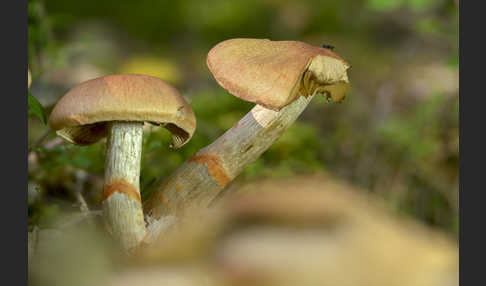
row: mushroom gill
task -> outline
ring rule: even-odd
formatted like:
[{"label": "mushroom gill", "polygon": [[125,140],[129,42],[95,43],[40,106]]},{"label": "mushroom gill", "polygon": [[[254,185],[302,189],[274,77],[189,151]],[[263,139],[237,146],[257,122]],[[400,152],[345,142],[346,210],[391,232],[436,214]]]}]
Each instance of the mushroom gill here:
[{"label": "mushroom gill", "polygon": [[343,64],[343,62],[333,58],[318,55],[311,59],[307,67],[303,73],[301,79],[298,84],[299,88],[298,90],[301,95],[306,97],[320,93],[325,94],[327,100],[331,98],[335,102],[340,102],[345,98],[347,90],[349,89],[349,82],[346,71],[350,66]]}]

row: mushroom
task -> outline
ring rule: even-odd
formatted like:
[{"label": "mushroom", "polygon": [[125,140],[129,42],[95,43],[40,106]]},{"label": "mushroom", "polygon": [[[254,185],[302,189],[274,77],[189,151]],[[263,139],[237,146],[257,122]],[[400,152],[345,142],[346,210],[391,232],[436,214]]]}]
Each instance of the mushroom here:
[{"label": "mushroom", "polygon": [[169,215],[175,215],[196,207],[207,207],[223,188],[273,144],[303,111],[316,93],[323,93],[335,102],[343,101],[349,86],[346,70],[351,66],[330,50],[295,41],[272,41],[265,39],[231,39],[219,43],[208,52],[207,65],[218,83],[232,94],[244,100],[258,103],[255,107],[237,123],[211,144],[198,152],[182,165],[164,182],[153,192],[144,207],[145,211],[155,219]]},{"label": "mushroom", "polygon": [[160,79],[145,75],[128,74],[104,76],[84,82],[72,88],[59,101],[54,108],[49,118],[50,126],[61,137],[71,143],[78,145],[87,145],[95,143],[106,136],[107,140],[105,163],[105,173],[102,205],[106,224],[110,233],[119,240],[123,249],[129,250],[138,245],[144,238],[146,234],[146,228],[143,215],[139,184],[142,145],[143,123],[147,122],[158,125],[162,125],[172,133],[172,148],[179,148],[189,141],[194,132],[196,125],[195,115],[189,105],[176,89]]},{"label": "mushroom", "polygon": [[325,93],[327,97],[331,97],[334,102],[339,102],[345,97],[349,82],[346,71],[350,65],[344,61],[329,49],[313,46],[302,42],[292,41],[272,41],[265,39],[232,39],[220,43],[211,49],[207,58],[207,65],[218,83],[232,94],[244,100],[256,103],[264,107],[277,111],[293,102],[300,95],[307,97],[320,93]]}]

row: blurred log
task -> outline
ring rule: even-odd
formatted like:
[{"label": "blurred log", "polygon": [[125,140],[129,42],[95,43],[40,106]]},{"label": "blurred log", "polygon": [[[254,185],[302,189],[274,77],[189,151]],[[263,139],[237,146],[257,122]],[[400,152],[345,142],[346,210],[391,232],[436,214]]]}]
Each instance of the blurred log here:
[{"label": "blurred log", "polygon": [[155,243],[140,250],[134,261],[145,265],[174,263],[191,266],[196,260],[209,265],[208,272],[223,279],[225,285],[314,285],[433,286],[458,285],[458,251],[456,243],[443,234],[430,229],[410,219],[386,209],[378,199],[367,196],[360,190],[335,181],[325,176],[312,176],[293,179],[262,181],[240,187],[234,192],[243,194],[224,199],[210,212],[196,212],[166,233]]},{"label": "blurred log", "polygon": [[164,234],[150,244],[143,245],[130,257],[121,256],[110,252],[109,242],[73,227],[61,236],[43,232],[38,237],[39,251],[35,252],[29,281],[34,285],[92,285],[97,283],[103,285],[203,285],[218,286],[229,285],[284,286],[288,285],[391,286],[458,286],[458,252],[457,243],[444,234],[386,208],[384,203],[360,190],[324,175],[317,175],[275,180],[261,180],[232,187],[232,196],[224,198],[209,209],[198,209],[180,218],[178,223],[166,228]]},{"label": "blurred log", "polygon": [[119,273],[116,275],[112,275],[110,280],[104,285],[109,286],[132,286],[136,285],[151,286],[169,285],[172,286],[223,286],[222,282],[216,277],[209,275],[209,274],[204,267],[191,266],[187,267],[173,266],[168,267],[155,267],[135,269],[130,270]]},{"label": "blurred log", "polygon": [[74,286],[105,285],[107,280],[112,273],[115,263],[106,237],[103,233],[101,227],[95,232],[92,227],[75,227],[68,229],[62,229],[46,228],[37,230],[37,239],[35,246],[29,259],[29,285],[50,286],[59,286],[70,285]]}]

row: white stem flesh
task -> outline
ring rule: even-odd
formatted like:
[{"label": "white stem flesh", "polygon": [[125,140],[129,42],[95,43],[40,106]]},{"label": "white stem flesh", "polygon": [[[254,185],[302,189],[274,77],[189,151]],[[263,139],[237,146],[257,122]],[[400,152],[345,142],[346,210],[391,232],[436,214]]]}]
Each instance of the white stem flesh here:
[{"label": "white stem flesh", "polygon": [[106,224],[109,231],[115,239],[119,240],[122,248],[128,250],[138,246],[146,234],[146,229],[140,197],[139,181],[142,149],[143,122],[121,122],[117,121],[110,123],[109,127],[105,161],[105,170],[103,211]]}]

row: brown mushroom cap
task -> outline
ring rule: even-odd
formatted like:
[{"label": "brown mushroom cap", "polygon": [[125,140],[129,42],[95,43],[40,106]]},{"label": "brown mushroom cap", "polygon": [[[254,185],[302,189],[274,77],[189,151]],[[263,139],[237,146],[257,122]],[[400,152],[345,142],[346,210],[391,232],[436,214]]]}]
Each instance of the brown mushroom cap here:
[{"label": "brown mushroom cap", "polygon": [[196,125],[196,118],[190,106],[175,88],[158,78],[144,75],[127,74],[125,75],[109,75],[84,82],[72,88],[58,102],[50,115],[49,121],[52,129],[57,131],[57,134],[72,143],[79,145],[88,145],[96,142],[107,135],[107,121],[132,121],[149,122],[157,125],[161,124],[172,133],[173,142],[172,147],[178,148],[187,143],[194,133]]},{"label": "brown mushroom cap", "polygon": [[343,99],[349,86],[349,81],[345,71],[351,66],[338,56],[328,49],[318,47],[296,41],[273,41],[266,39],[231,39],[219,43],[209,51],[207,58],[207,65],[218,83],[232,94],[244,100],[257,103],[269,109],[278,110],[294,101],[299,95],[308,96],[320,92],[338,102]]}]

